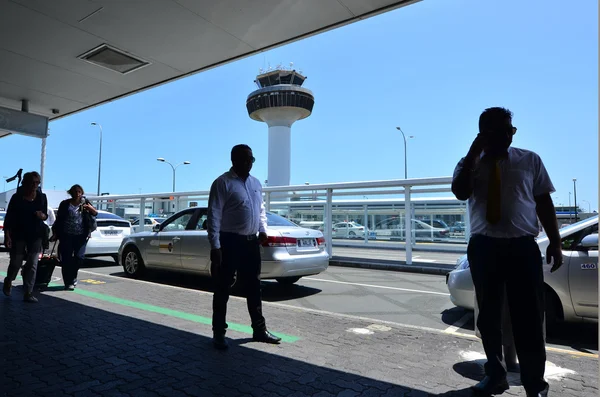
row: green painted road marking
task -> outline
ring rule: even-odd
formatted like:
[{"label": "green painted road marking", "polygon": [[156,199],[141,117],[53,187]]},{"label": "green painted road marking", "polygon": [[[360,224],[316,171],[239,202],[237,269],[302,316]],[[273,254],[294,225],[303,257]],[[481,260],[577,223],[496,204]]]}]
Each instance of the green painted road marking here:
[{"label": "green painted road marking", "polygon": [[[207,317],[188,313],[158,306],[148,304],[124,299],[109,295],[96,292],[79,289],[75,289],[74,293],[88,297],[111,303],[155,313],[161,314],[189,321],[207,325],[212,325],[212,319]],[[248,334],[252,334],[254,330],[249,326],[233,323],[229,323],[228,329]],[[294,343],[300,339],[299,337],[273,332],[273,334],[281,338],[283,342],[290,343]],[[49,287],[60,286],[62,284],[55,283],[50,283]],[[7,277],[5,272],[0,272],[0,275]]]}]

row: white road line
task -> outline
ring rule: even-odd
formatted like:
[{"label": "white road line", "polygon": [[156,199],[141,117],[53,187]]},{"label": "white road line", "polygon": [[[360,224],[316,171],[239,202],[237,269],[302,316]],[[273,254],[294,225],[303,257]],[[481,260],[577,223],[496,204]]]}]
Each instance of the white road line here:
[{"label": "white road line", "polygon": [[[455,332],[447,332],[444,330],[429,327],[406,324],[396,322],[346,314],[314,309],[275,302],[262,301],[263,305],[283,308],[302,312],[306,312],[340,318],[394,326],[401,328],[418,330],[443,335],[479,340],[477,336],[470,334]],[[151,285],[160,287],[180,290],[203,295],[212,295],[214,293],[200,290],[195,290],[183,287],[174,286],[153,282],[122,277],[83,270],[78,270],[81,272],[109,278],[114,278],[119,280]],[[599,354],[593,354],[558,348],[550,347],[546,347],[546,351],[552,351],[557,353],[597,359]],[[246,298],[231,295],[230,299],[242,301],[246,302]]]},{"label": "white road line", "polygon": [[454,333],[473,318],[473,313],[469,312],[459,319],[451,326],[450,326],[444,330],[444,332],[449,333]]},{"label": "white road line", "polygon": [[451,295],[448,293],[444,293],[432,291],[419,290],[402,288],[367,284],[347,282],[341,281],[322,279],[310,277],[304,277],[305,280],[334,283],[339,284],[351,285],[367,287],[374,288],[387,289],[408,292],[412,292],[428,294],[447,296]]}]

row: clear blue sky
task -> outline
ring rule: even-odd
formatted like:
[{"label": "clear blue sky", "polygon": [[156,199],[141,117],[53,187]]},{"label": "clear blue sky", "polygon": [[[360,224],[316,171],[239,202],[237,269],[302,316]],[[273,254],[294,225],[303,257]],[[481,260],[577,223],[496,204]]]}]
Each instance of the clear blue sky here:
[{"label": "clear blue sky", "polygon": [[[514,112],[514,125],[519,128],[513,145],[539,152],[557,188],[556,202],[567,204],[574,176],[578,179],[578,201],[588,200],[594,210],[598,208],[598,10],[596,1],[520,0],[428,0],[248,58],[50,123],[45,188],[65,189],[78,182],[92,194],[97,188],[98,130],[88,124],[95,120],[104,126],[102,191],[113,193],[164,192],[171,190],[171,167],[155,160],[161,156],[173,162],[192,161],[192,165],[177,169],[177,191],[206,190],[214,178],[229,168],[229,150],[234,144],[247,143],[253,148],[257,160],[253,172],[262,182],[267,178],[267,125],[250,120],[245,109],[246,96],[255,88],[253,81],[260,67],[292,62],[308,76],[305,86],[314,91],[316,102],[312,116],[293,125],[292,142],[292,184],[367,180],[398,179],[404,177],[402,136],[394,129],[399,124],[407,134],[416,136],[408,144],[409,177],[449,176],[477,133],[478,115],[488,106],[506,106]],[[10,175],[19,167],[39,170],[40,141],[29,137],[13,136],[2,140],[3,154],[0,165],[3,175]]]}]

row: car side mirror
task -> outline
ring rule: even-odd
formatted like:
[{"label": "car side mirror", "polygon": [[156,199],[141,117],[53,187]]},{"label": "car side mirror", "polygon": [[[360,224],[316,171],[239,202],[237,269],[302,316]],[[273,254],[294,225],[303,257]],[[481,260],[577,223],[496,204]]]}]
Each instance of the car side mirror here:
[{"label": "car side mirror", "polygon": [[578,247],[584,250],[598,249],[598,233],[594,233],[584,237]]},{"label": "car side mirror", "polygon": [[153,226],[152,231],[155,232],[159,232],[160,230],[161,225],[159,224],[157,224]]}]

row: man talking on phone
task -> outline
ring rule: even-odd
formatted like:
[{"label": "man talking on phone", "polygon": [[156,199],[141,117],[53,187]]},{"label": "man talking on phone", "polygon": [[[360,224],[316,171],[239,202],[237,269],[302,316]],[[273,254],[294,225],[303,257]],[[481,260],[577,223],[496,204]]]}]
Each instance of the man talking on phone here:
[{"label": "man talking on phone", "polygon": [[542,256],[535,239],[539,232],[538,218],[550,239],[545,258],[548,264],[552,263],[552,271],[556,271],[562,264],[561,241],[554,207],[550,194],[555,191],[553,185],[540,157],[532,151],[511,147],[513,137],[518,129],[512,125],[513,113],[506,108],[494,107],[485,110],[479,117],[479,132],[465,157],[460,160],[454,172],[452,191],[458,200],[468,200],[471,232],[467,253],[480,312],[477,322],[487,359],[484,379],[472,388],[476,395],[487,396],[504,392],[509,388],[506,378],[506,369],[503,363],[501,322],[504,296],[506,292],[517,354],[521,370],[521,380],[528,397],[546,397],[549,387],[544,378],[546,356],[543,327],[544,319],[544,289]]}]

